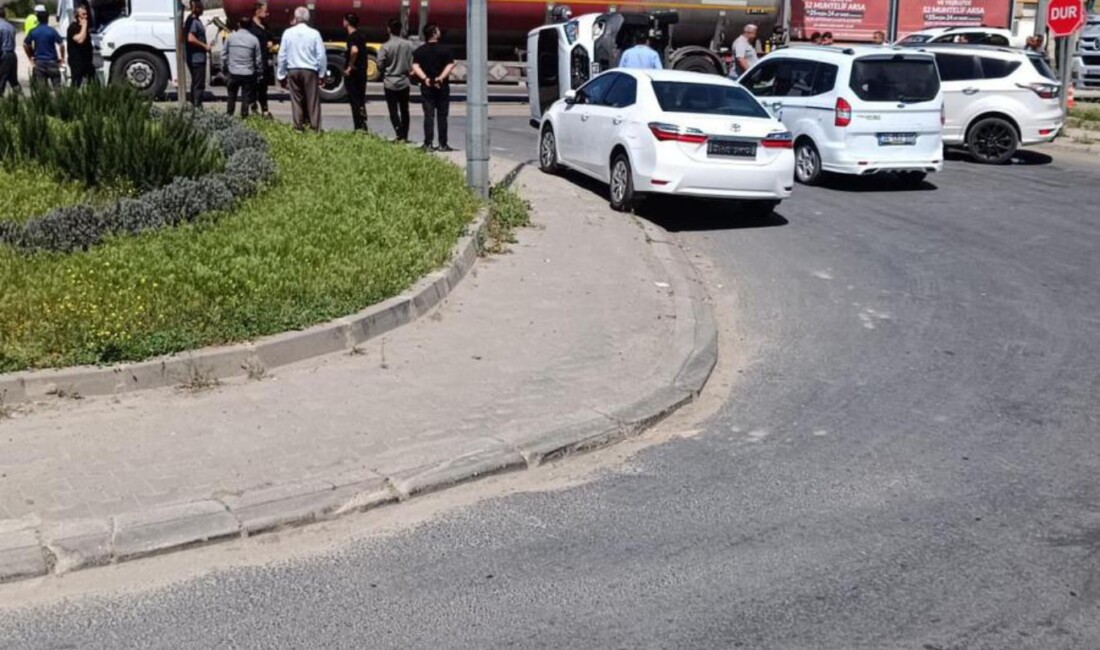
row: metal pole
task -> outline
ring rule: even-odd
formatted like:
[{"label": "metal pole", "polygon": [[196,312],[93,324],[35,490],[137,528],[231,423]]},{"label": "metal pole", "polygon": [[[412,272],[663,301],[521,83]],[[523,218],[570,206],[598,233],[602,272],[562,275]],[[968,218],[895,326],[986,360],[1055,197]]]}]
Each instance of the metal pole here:
[{"label": "metal pole", "polygon": [[886,39],[888,43],[892,43],[898,39],[898,31],[897,27],[899,14],[899,0],[890,0],[888,7],[888,21]]},{"label": "metal pole", "polygon": [[1060,99],[1060,105],[1064,116],[1068,107],[1068,98],[1070,86],[1072,82],[1071,67],[1071,44],[1074,37],[1070,36],[1057,39],[1060,43],[1061,50],[1059,60],[1059,74],[1062,84]]},{"label": "metal pole", "polygon": [[487,0],[467,0],[467,46],[466,51],[467,73],[467,136],[466,140],[467,184],[482,200],[489,198],[489,141],[488,118],[487,77]]},{"label": "metal pole", "polygon": [[[1049,4],[1049,0],[1038,0],[1035,11],[1033,35],[1045,35],[1047,26],[1047,16]],[[1043,45],[1047,45],[1045,41]]]},{"label": "metal pole", "polygon": [[185,103],[184,89],[186,86],[186,71],[184,51],[183,22],[182,0],[173,0],[173,19],[175,27],[176,39],[175,38],[176,46],[177,90],[178,104],[180,109],[184,109]]}]

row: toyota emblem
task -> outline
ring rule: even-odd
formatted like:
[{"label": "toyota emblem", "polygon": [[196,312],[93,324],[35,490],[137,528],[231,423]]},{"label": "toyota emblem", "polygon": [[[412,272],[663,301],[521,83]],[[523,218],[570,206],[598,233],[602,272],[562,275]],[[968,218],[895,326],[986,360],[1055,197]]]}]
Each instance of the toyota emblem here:
[{"label": "toyota emblem", "polygon": [[735,133],[740,131],[742,126],[738,123],[734,123],[730,125],[731,131],[735,132]]}]

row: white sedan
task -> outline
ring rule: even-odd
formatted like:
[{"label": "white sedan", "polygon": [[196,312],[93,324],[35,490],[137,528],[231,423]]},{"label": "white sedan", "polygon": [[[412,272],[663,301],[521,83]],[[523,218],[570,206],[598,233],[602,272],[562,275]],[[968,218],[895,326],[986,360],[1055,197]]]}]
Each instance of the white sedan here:
[{"label": "white sedan", "polygon": [[541,170],[552,173],[566,166],[610,185],[610,206],[619,211],[630,211],[638,194],[648,193],[741,200],[750,214],[769,215],[782,199],[789,197],[793,187],[794,165],[791,133],[739,84],[719,76],[680,71],[615,69],[600,74],[575,91],[570,91],[546,111],[539,126],[539,158]]}]

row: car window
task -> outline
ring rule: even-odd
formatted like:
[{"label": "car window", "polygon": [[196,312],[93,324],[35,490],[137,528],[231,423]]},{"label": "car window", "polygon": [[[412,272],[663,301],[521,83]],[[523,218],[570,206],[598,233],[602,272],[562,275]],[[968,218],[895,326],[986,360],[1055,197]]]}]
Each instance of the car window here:
[{"label": "car window", "polygon": [[995,46],[1007,46],[1011,45],[1008,39],[1002,35],[998,34],[988,34],[985,39],[980,43]]},{"label": "car window", "polygon": [[604,97],[614,82],[617,77],[622,75],[615,73],[606,73],[596,77],[580,88],[577,93],[579,103],[599,105],[603,103]]},{"label": "car window", "polygon": [[901,102],[905,103],[929,101],[935,98],[939,90],[939,79],[934,58],[907,56],[898,54],[890,57],[866,57],[856,60],[852,66],[850,87],[860,99],[867,101]]},{"label": "car window", "polygon": [[773,60],[761,63],[741,78],[740,83],[754,95],[759,97],[764,96],[773,96],[774,94],[777,73],[780,61]]},{"label": "car window", "polygon": [[834,89],[838,72],[838,66],[831,64],[823,63],[819,63],[817,67],[817,73],[815,77],[814,84],[813,95],[818,95],[828,93]]},{"label": "car window", "polygon": [[808,60],[793,59],[779,62],[775,85],[774,96],[802,97],[812,95],[814,86],[814,77],[817,67],[817,62]]},{"label": "car window", "polygon": [[1046,61],[1039,56],[1028,56],[1029,61],[1037,72],[1044,77],[1051,80],[1056,80],[1057,78],[1053,70]]},{"label": "car window", "polygon": [[969,54],[952,54],[936,53],[936,61],[940,76],[942,81],[960,81],[977,79],[983,77],[978,65],[977,58]]},{"label": "car window", "polygon": [[924,43],[930,41],[930,36],[923,34],[912,34],[900,40],[898,43],[902,45]]},{"label": "car window", "polygon": [[630,106],[636,102],[637,86],[637,82],[634,77],[626,74],[619,74],[614,84],[604,97],[603,104],[611,107],[622,108]]},{"label": "car window", "polygon": [[653,81],[653,88],[661,109],[666,112],[672,112],[747,117],[769,117],[770,115],[751,94],[744,89],[734,86],[704,83],[673,82]]},{"label": "car window", "polygon": [[1006,77],[1020,67],[1020,61],[1008,61],[1001,59],[986,57],[978,57],[980,61],[984,79],[1000,79]]}]

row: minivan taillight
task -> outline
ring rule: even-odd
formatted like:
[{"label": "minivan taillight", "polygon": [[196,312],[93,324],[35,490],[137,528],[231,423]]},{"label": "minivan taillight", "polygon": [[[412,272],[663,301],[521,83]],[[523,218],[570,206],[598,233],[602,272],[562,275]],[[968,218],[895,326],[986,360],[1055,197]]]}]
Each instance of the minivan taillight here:
[{"label": "minivan taillight", "polygon": [[761,143],[764,148],[789,149],[793,149],[793,136],[791,132],[787,131],[781,131],[783,132],[771,133],[761,140]]},{"label": "minivan taillight", "polygon": [[835,105],[835,126],[840,127],[846,127],[850,125],[852,116],[852,112],[851,105],[843,98],[838,98]]},{"label": "minivan taillight", "polygon": [[1057,99],[1060,95],[1060,86],[1055,84],[1037,82],[1028,84],[1017,84],[1018,87],[1029,89],[1036,93],[1039,98],[1044,99]]},{"label": "minivan taillight", "polygon": [[667,123],[651,122],[648,126],[655,138],[659,141],[674,141],[697,144],[701,144],[707,142],[707,135],[702,131],[695,128],[683,128],[677,125]]}]

